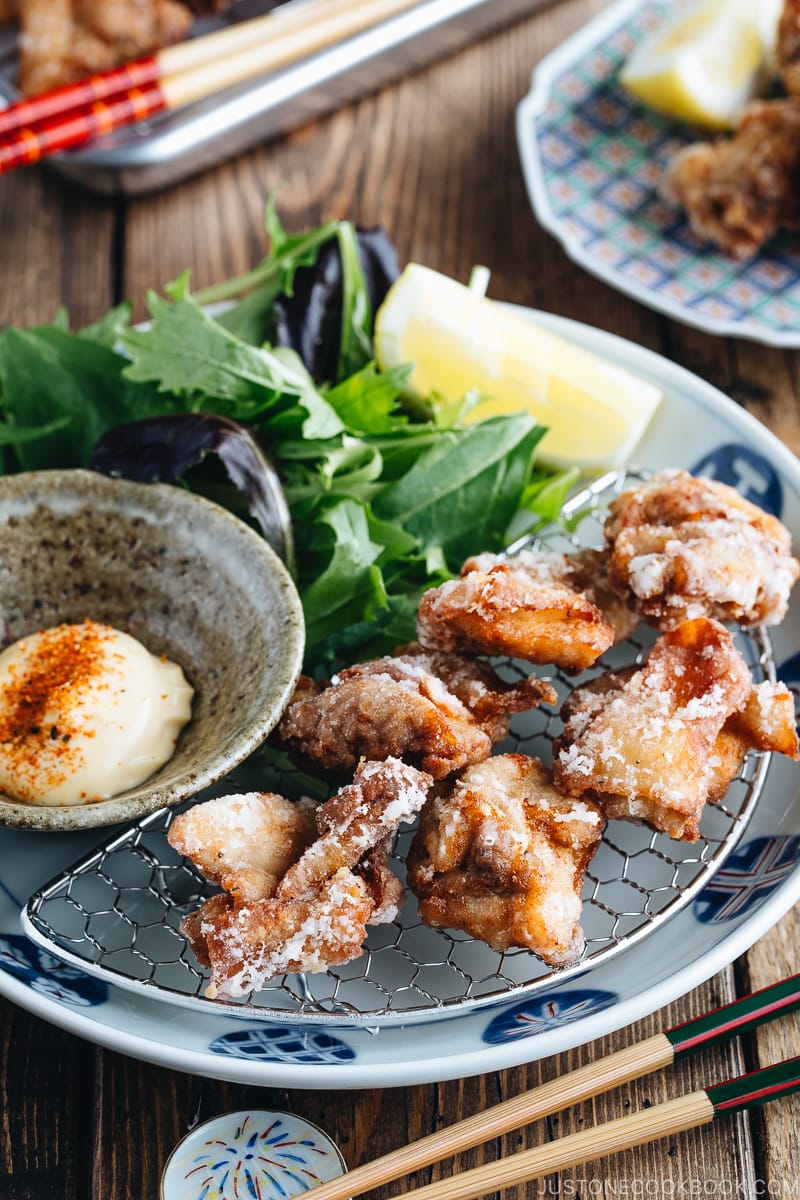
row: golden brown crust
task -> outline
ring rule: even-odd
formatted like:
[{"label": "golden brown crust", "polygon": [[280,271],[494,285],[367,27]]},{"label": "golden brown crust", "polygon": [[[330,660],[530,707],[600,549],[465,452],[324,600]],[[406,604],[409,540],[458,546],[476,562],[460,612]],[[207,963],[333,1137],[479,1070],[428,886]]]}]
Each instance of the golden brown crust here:
[{"label": "golden brown crust", "polygon": [[600,840],[605,822],[601,810],[594,802],[567,798],[554,789],[550,775],[538,759],[507,753],[470,768],[426,803],[408,858],[408,883],[418,898],[421,918],[431,926],[461,929],[501,952],[515,945],[533,951],[551,965],[562,965],[579,957],[585,943],[580,929],[581,895],[585,869]]},{"label": "golden brown crust", "polygon": [[353,769],[362,757],[377,760],[391,756],[405,759],[438,779],[488,756],[493,743],[508,735],[508,713],[529,709],[543,701],[554,703],[557,695],[548,683],[534,678],[506,684],[490,666],[461,655],[426,651],[414,645],[395,655],[358,664],[339,673],[325,688],[304,679],[279,724],[278,735],[293,753],[329,771],[343,774]]},{"label": "golden brown crust", "polygon": [[182,39],[188,34],[193,18],[191,9],[176,0],[20,0],[19,11],[21,32],[19,86],[26,95],[33,95],[77,80],[91,73],[107,70],[133,58],[152,53],[164,46]]},{"label": "golden brown crust", "polygon": [[[288,862],[287,845],[270,848],[263,845],[265,829],[254,804],[243,817],[235,805],[224,806],[212,800],[189,811],[169,838],[176,849],[187,853],[206,875],[230,889],[210,899],[180,924],[199,961],[212,969],[208,996],[241,996],[286,972],[314,972],[359,956],[368,925],[393,920],[402,896],[402,884],[390,873],[387,858],[398,824],[411,819],[423,806],[432,778],[399,761],[361,763],[352,782],[315,810],[316,835]],[[270,796],[268,823],[282,831],[289,820],[282,808],[290,802]],[[236,851],[221,838],[226,814],[240,822],[231,832]],[[261,869],[261,891],[251,886],[256,869]]]},{"label": "golden brown crust", "polygon": [[644,665],[624,679],[615,678],[572,694],[565,729],[555,748],[554,779],[558,787],[570,795],[595,794],[608,817],[645,822],[677,839],[697,840],[699,821],[709,792],[712,757],[717,739],[728,718],[744,706],[753,687],[750,673],[729,632],[716,622],[698,617],[659,637]]},{"label": "golden brown crust", "polygon": [[423,594],[418,611],[418,636],[422,645],[431,649],[500,655],[536,663],[552,663],[566,670],[581,670],[591,665],[615,640],[615,630],[597,606],[572,583],[570,564],[564,555],[539,552],[523,552],[515,556],[482,554],[465,562],[460,579],[450,581]]},{"label": "golden brown crust", "polygon": [[775,624],[785,616],[790,590],[800,573],[800,564],[792,557],[789,531],[775,517],[751,503],[732,488],[716,481],[693,478],[687,471],[663,471],[646,482],[624,492],[610,504],[605,534],[610,555],[608,573],[612,587],[627,597],[643,618],[663,629],[699,615],[749,625],[760,623]]}]

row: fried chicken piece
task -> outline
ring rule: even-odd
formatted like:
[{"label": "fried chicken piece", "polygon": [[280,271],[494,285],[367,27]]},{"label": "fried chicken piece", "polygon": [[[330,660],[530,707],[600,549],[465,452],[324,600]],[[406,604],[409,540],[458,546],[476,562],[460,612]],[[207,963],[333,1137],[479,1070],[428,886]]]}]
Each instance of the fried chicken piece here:
[{"label": "fried chicken piece", "polygon": [[[794,703],[792,695],[784,684],[766,681],[753,686],[743,708],[728,717],[713,746],[709,758],[708,802],[717,803],[722,801],[731,783],[741,771],[746,754],[751,750],[780,753],[792,759],[799,758]],[[562,706],[561,717],[568,724],[574,720],[578,729],[603,710],[614,693],[620,693],[637,670],[635,666],[616,672],[606,672],[573,691]]]},{"label": "fried chicken piece", "polygon": [[303,800],[294,803],[277,794],[253,792],[219,797],[197,805],[174,817],[167,835],[168,842],[177,852],[191,859],[205,878],[232,893],[238,901],[246,902],[274,895],[278,882],[313,839],[316,832],[313,801]]},{"label": "fried chicken piece", "polygon": [[19,7],[21,29],[19,86],[27,96],[78,80],[90,73],[106,70],[180,40],[188,34],[193,18],[190,8],[176,0],[23,0]]},{"label": "fried chicken piece", "polygon": [[777,64],[780,76],[789,95],[800,95],[800,0],[784,0],[782,11],[778,23],[776,51]]},{"label": "fried chicken piece", "polygon": [[408,883],[418,898],[422,921],[436,928],[456,928],[484,941],[499,952],[518,946],[533,951],[551,966],[563,965],[579,959],[585,944],[580,924],[584,872],[601,838],[605,822],[601,809],[595,802],[564,797],[553,786],[549,773],[539,760],[518,754],[498,755],[465,770],[461,777],[427,802],[408,857]]},{"label": "fried chicken piece", "polygon": [[[422,807],[433,779],[394,758],[383,762],[363,762],[350,783],[314,811],[318,835],[285,871],[271,894],[252,898],[241,890],[213,896],[180,924],[199,961],[212,970],[207,996],[241,997],[284,972],[314,972],[359,957],[368,926],[393,920],[402,896],[402,886],[389,869],[387,855],[399,823],[410,820]],[[212,877],[220,878],[212,846],[202,844],[203,826],[197,823],[192,831],[202,839],[199,848],[186,836],[181,844],[192,846],[201,870],[211,862]],[[212,838],[222,831],[216,821],[224,815],[219,809],[211,813]],[[249,867],[249,847],[245,855]]]},{"label": "fried chicken piece", "polygon": [[361,757],[378,760],[391,756],[402,757],[438,778],[489,756],[493,742],[505,738],[508,728],[507,713],[533,707],[542,700],[555,701],[551,686],[537,679],[506,685],[491,668],[458,655],[432,654],[408,647],[403,654],[374,660],[343,670],[322,690],[304,677],[278,727],[279,736],[292,751],[330,771],[342,773],[352,770]]},{"label": "fried chicken piece", "polygon": [[698,839],[698,824],[709,793],[713,757],[720,732],[730,716],[744,708],[752,689],[752,677],[729,632],[717,622],[697,617],[660,636],[644,664],[619,683],[613,676],[602,683],[575,691],[565,707],[565,728],[555,747],[554,781],[564,793],[579,796],[589,793],[597,798],[609,818],[643,821],[676,839],[691,841]]},{"label": "fried chicken piece", "polygon": [[623,493],[610,504],[604,533],[610,550],[609,579],[615,589],[628,596],[643,618],[663,629],[701,615],[745,625],[778,623],[786,613],[790,591],[800,572],[800,564],[791,555],[791,534],[779,520],[745,499],[734,489],[717,481],[694,478],[685,471],[667,470]]},{"label": "fried chicken piece", "polygon": [[667,199],[683,207],[693,231],[700,237],[717,245],[726,253],[742,261],[751,257],[780,229],[800,229],[800,98],[792,96],[786,99],[753,102],[745,109],[735,134],[730,138],[692,144],[679,151],[667,168],[662,190]]},{"label": "fried chicken piece", "polygon": [[513,657],[536,663],[552,663],[570,671],[588,668],[613,643],[616,631],[600,610],[573,582],[573,570],[565,554],[524,551],[515,556],[484,554],[466,560],[460,578],[423,593],[418,610],[418,639],[425,648],[448,651],[458,650]]},{"label": "fried chicken piece", "polygon": [[543,703],[556,704],[558,694],[549,683],[532,675],[512,682],[504,681],[489,663],[481,661],[470,655],[425,649],[416,642],[397,648],[394,655],[356,665],[340,672],[336,678],[341,680],[388,672],[395,680],[416,679],[422,671],[440,680],[449,692],[459,700],[494,743],[501,741],[509,732],[510,714],[529,710]]},{"label": "fried chicken piece", "polygon": [[710,761],[710,775],[708,800],[713,803],[721,803],[731,783],[741,771],[746,754],[751,750],[780,753],[796,761],[799,756],[794,699],[785,684],[766,681],[753,687],[743,708],[728,719],[715,743]]}]

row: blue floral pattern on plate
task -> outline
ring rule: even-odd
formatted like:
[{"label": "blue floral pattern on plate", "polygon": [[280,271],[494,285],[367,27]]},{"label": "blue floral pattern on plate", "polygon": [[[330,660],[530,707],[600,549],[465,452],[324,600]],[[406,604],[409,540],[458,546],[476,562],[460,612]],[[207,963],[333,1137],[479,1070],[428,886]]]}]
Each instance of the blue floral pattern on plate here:
[{"label": "blue floral pattern on plate", "polygon": [[210,1051],[217,1054],[260,1061],[287,1062],[322,1065],[336,1065],[356,1060],[356,1052],[346,1042],[324,1031],[301,1029],[292,1026],[264,1025],[241,1028],[216,1038],[209,1046]]},{"label": "blue floral pattern on plate", "polygon": [[75,1007],[92,1007],[104,1003],[108,998],[109,989],[106,983],[86,975],[78,969],[63,963],[37,947],[25,936],[13,934],[0,935],[0,969],[26,983],[32,990],[62,1003]]},{"label": "blue floral pattern on plate", "polygon": [[538,65],[531,92],[518,109],[518,140],[531,201],[539,221],[560,240],[574,260],[620,290],[670,316],[711,332],[749,337],[775,344],[800,346],[800,241],[794,235],[780,234],[750,260],[736,261],[693,234],[681,210],[661,198],[661,179],[675,152],[687,143],[708,137],[708,131],[662,116],[645,107],[619,84],[618,73],[638,41],[661,23],[674,6],[672,0],[652,0],[643,4],[620,0]]},{"label": "blue floral pattern on plate", "polygon": [[784,501],[783,488],[779,477],[774,468],[764,456],[751,448],[738,443],[728,443],[720,446],[705,455],[692,469],[692,474],[710,477],[737,489],[745,498],[777,517],[782,516]]},{"label": "blue floral pattern on plate", "polygon": [[756,837],[733,852],[708,885],[699,893],[694,902],[694,914],[703,923],[723,923],[743,916],[770,898],[771,894],[796,870],[800,853],[800,836]]},{"label": "blue floral pattern on plate", "polygon": [[519,1003],[504,1010],[490,1021],[481,1037],[484,1042],[490,1044],[499,1044],[540,1033],[548,1026],[555,1022],[561,1025],[587,1017],[617,1002],[617,994],[609,991],[576,989],[561,992]]}]

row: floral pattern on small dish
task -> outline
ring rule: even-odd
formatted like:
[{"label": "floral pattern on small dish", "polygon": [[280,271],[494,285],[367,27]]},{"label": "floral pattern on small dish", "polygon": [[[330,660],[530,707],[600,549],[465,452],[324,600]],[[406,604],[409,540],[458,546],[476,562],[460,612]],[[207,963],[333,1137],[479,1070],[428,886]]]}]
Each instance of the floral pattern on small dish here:
[{"label": "floral pattern on small dish", "polygon": [[617,1002],[619,998],[616,993],[602,990],[583,990],[577,989],[555,993],[526,1002],[524,1001],[504,1010],[490,1021],[481,1037],[484,1042],[490,1044],[498,1044],[535,1035],[553,1023],[564,1024],[587,1017]]},{"label": "floral pattern on small dish", "polygon": [[681,210],[663,201],[659,183],[674,152],[691,141],[707,140],[710,132],[662,116],[646,108],[619,84],[618,73],[639,39],[659,25],[674,6],[667,0],[620,0],[547,58],[537,67],[531,92],[518,109],[518,140],[530,198],[539,221],[560,240],[573,259],[611,285],[670,316],[710,332],[747,337],[773,344],[800,346],[800,238],[781,234],[751,260],[739,263],[693,235]]},{"label": "floral pattern on small dish", "polygon": [[355,1051],[344,1041],[323,1030],[304,1029],[293,1026],[268,1025],[258,1026],[249,1025],[218,1037],[210,1043],[209,1050],[216,1054],[259,1061],[286,1062],[321,1065],[337,1065],[354,1061],[357,1056]]},{"label": "floral pattern on small dish", "polygon": [[106,983],[86,975],[78,969],[63,963],[39,948],[26,937],[14,934],[0,935],[0,969],[24,982],[33,990],[51,999],[73,1007],[92,1007],[102,1004],[108,999],[109,989]]},{"label": "floral pattern on small dish", "polygon": [[740,918],[762,904],[796,871],[800,854],[800,836],[757,837],[747,842],[733,853],[707,886],[701,891],[694,901],[693,910],[697,919],[704,923],[722,923]]},{"label": "floral pattern on small dish", "polygon": [[195,1128],[176,1146],[166,1164],[161,1183],[161,1200],[288,1200],[344,1173],[347,1167],[335,1143],[318,1127],[293,1114],[267,1111],[225,1113]]}]

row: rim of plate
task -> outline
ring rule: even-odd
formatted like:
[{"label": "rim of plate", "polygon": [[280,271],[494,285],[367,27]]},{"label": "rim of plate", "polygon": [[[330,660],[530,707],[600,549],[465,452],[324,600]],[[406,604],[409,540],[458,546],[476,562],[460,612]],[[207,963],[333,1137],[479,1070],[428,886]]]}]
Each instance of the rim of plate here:
[{"label": "rim of plate", "polygon": [[[271,1086],[320,1089],[401,1086],[442,1081],[507,1068],[553,1055],[602,1037],[670,1003],[724,968],[765,934],[800,898],[800,862],[754,911],[737,919],[736,924],[714,940],[698,937],[690,960],[672,970],[668,977],[633,992],[594,1012],[500,1044],[484,1043],[469,1049],[455,1039],[448,1053],[405,1054],[408,1038],[432,1031],[440,1047],[454,1030],[472,1024],[473,1031],[482,1014],[469,1014],[429,1023],[385,1028],[373,1043],[404,1038],[403,1058],[317,1064],[233,1058],[169,1043],[170,1020],[164,1020],[164,1039],[123,1029],[119,1024],[105,1024],[38,993],[0,967],[0,993],[51,1023],[102,1046],[167,1067],[222,1079]],[[800,462],[771,431],[702,378],[664,356],[621,337],[563,317],[521,308],[523,313],[638,372],[658,381],[667,394],[676,391],[750,442],[757,441],[781,473],[782,480],[800,499]],[[690,910],[684,910],[654,933],[653,939],[630,947],[609,965],[617,976],[642,953],[670,936],[685,920],[693,920]],[[185,1020],[188,1013],[154,999],[140,1001],[112,987],[117,1019],[124,1010],[177,1014]],[[215,1032],[243,1027],[244,1023],[229,1016],[208,1022]],[[577,979],[591,982],[604,971],[601,965]],[[497,1006],[498,1014],[516,1006],[501,1001]],[[346,1034],[356,1032],[369,1039],[369,1031],[340,1031]],[[793,833],[800,832],[800,813]]]},{"label": "rim of plate", "polygon": [[528,197],[535,216],[543,227],[556,238],[572,261],[616,290],[630,296],[649,308],[708,333],[751,340],[776,347],[800,347],[800,330],[774,330],[748,319],[738,321],[701,315],[653,289],[620,273],[585,250],[581,243],[557,217],[550,203],[535,133],[537,120],[544,112],[551,97],[553,85],[563,73],[612,35],[649,0],[620,0],[599,14],[542,59],[533,70],[530,90],[517,106],[515,117],[516,138]]}]

